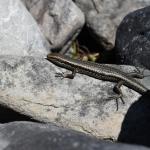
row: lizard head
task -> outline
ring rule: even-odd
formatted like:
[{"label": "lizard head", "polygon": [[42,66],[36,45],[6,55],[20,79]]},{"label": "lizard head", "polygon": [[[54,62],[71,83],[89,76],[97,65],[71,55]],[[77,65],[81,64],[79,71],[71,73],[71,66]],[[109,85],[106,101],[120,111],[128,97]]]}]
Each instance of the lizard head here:
[{"label": "lizard head", "polygon": [[60,60],[61,59],[61,55],[57,53],[51,53],[49,54],[48,54],[46,59],[53,62],[54,61]]},{"label": "lizard head", "polygon": [[49,54],[48,54],[46,59],[51,62],[57,65],[62,66],[64,64],[65,60],[65,56],[61,54],[57,53],[51,53]]},{"label": "lizard head", "polygon": [[65,56],[59,53],[52,53],[48,54],[46,59],[56,65],[62,67],[66,68],[70,70],[74,69],[73,68],[71,64],[70,58],[67,56]]}]

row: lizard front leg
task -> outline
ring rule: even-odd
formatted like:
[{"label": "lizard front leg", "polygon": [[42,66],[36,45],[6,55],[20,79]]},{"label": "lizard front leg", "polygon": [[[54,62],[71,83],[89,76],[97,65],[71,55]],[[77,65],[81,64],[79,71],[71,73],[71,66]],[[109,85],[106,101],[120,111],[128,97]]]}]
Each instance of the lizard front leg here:
[{"label": "lizard front leg", "polygon": [[75,77],[76,73],[76,69],[74,69],[71,74],[65,73],[61,72],[63,73],[56,73],[55,77],[60,77],[61,79],[66,78],[73,79]]}]

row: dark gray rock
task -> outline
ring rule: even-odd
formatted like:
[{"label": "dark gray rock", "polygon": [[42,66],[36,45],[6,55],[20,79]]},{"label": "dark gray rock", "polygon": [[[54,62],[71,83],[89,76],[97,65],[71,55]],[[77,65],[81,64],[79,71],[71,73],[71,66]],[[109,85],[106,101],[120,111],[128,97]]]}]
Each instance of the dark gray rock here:
[{"label": "dark gray rock", "polygon": [[0,125],[0,149],[3,150],[55,150],[105,150],[149,150],[149,148],[144,147],[140,146],[136,146],[124,144],[114,144],[109,142],[105,142],[97,139],[93,137],[90,137],[81,133],[71,130],[55,126],[55,125],[50,124],[44,125],[46,124],[41,124],[26,122],[14,122],[12,123]]},{"label": "dark gray rock", "polygon": [[133,12],[126,16],[120,25],[117,31],[116,42],[116,53],[117,57],[116,57],[119,63],[125,64],[138,66],[145,67],[149,69],[150,69],[150,62],[149,64],[150,56],[150,12],[150,7],[146,7],[144,8]]},{"label": "dark gray rock", "polygon": [[84,16],[84,15],[78,7],[70,0],[50,0],[52,1],[46,0],[22,0],[28,9],[30,13],[31,13],[38,23],[43,33],[50,43],[53,50],[56,49],[64,49],[61,51],[65,51],[71,45],[72,41],[76,38],[83,26],[85,21]]},{"label": "dark gray rock", "polygon": [[25,55],[44,57],[49,53],[50,46],[49,44],[43,35],[40,31],[38,26],[34,19],[33,18],[29,13],[22,3],[18,0],[13,1],[11,0],[7,0],[3,1],[0,1],[0,55],[14,55],[27,56]]},{"label": "dark gray rock", "polygon": [[[120,110],[116,111],[116,104],[115,100],[107,100],[114,94],[113,89],[115,83],[108,82],[99,80],[89,77],[85,75],[77,74],[73,80],[67,79],[62,80],[55,77],[55,72],[67,71],[60,68],[47,61],[47,60],[36,57],[28,57],[6,56],[0,56],[0,104],[4,105],[20,113],[31,117],[36,120],[47,122],[52,122],[56,123],[65,127],[69,127],[76,130],[84,132],[97,137],[106,138],[110,138],[115,140],[118,138],[121,128],[122,123],[124,119],[126,113],[133,103],[134,103],[139,99],[140,95],[134,91],[122,85],[123,97],[125,102],[124,106],[119,100],[119,109]],[[132,72],[135,67],[125,66],[115,66],[127,72]],[[142,83],[149,87],[150,87],[150,81],[148,77],[142,80]],[[150,74],[150,72],[146,70],[145,74]]]},{"label": "dark gray rock", "polygon": [[125,15],[126,15],[130,12],[139,8],[141,8],[150,5],[150,1],[148,0],[112,0],[74,0],[75,2],[81,9],[84,13],[86,18],[86,24],[88,27],[92,36],[96,38],[94,39],[97,40],[104,48],[109,50],[113,48],[114,47],[116,31],[118,26]]},{"label": "dark gray rock", "polygon": [[123,123],[122,121],[122,125],[120,133],[118,139],[118,141],[128,143],[134,143],[147,146],[150,147],[150,142],[149,138],[150,132],[149,128],[150,126],[150,91],[149,91],[143,95],[137,102],[133,103],[129,109],[128,110],[126,114]]}]

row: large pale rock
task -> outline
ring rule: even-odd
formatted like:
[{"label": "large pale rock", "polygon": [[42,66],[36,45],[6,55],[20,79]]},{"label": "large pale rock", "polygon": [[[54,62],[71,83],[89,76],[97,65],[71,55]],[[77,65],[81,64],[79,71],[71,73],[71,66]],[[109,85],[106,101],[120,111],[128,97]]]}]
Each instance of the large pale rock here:
[{"label": "large pale rock", "polygon": [[[138,100],[140,95],[134,91],[126,87],[122,86],[124,96],[125,106],[119,100],[119,109],[120,110],[116,111],[116,104],[115,100],[107,100],[114,94],[113,91],[114,83],[99,80],[83,75],[77,74],[73,80],[67,79],[62,80],[55,77],[55,73],[63,70],[44,59],[29,57],[5,56],[0,56],[0,103],[9,107],[21,113],[29,116],[37,120],[47,122],[53,122],[63,126],[67,127],[93,135],[97,137],[117,139],[121,129],[121,126],[129,107]],[[132,71],[134,68],[127,66],[125,67],[119,67],[127,71]],[[144,78],[143,83],[150,87],[149,78]],[[140,108],[141,116],[139,112],[138,118],[143,118],[142,111]],[[135,114],[135,118],[137,117]]]},{"label": "large pale rock", "polygon": [[45,57],[44,56],[49,53],[49,49],[50,47],[48,43],[40,31],[37,24],[29,13],[24,6],[19,0],[0,0],[0,54],[3,55],[19,55],[23,56],[28,55]]},{"label": "large pale rock", "polygon": [[46,37],[50,43],[53,49],[62,49],[62,51],[64,51],[69,48],[73,40],[76,38],[83,26],[85,21],[84,16],[84,15],[78,7],[70,0],[55,0],[51,1],[45,0],[21,0],[23,1],[25,5],[36,20],[40,26],[41,29]]},{"label": "large pale rock", "polygon": [[1,133],[0,140],[0,149],[3,150],[9,150],[26,150],[24,149],[31,150],[80,150],[99,150],[97,149],[104,150],[108,149],[111,150],[128,150],[126,149],[135,150],[149,150],[149,148],[144,147],[135,145],[119,144],[115,144],[108,142],[107,142],[100,140],[95,139],[97,138],[90,137],[78,132],[72,130],[59,127],[56,126],[52,124],[45,124],[47,125],[28,122],[14,122],[12,123],[11,123],[0,125],[0,135]]},{"label": "large pale rock", "polygon": [[139,8],[150,5],[150,0],[112,0],[74,0],[75,2],[81,9],[84,13],[86,17],[86,23],[90,30],[93,36],[95,36],[95,39],[99,42],[107,49],[112,49],[114,45],[115,41],[115,35],[117,28],[124,16],[128,14],[130,12]]}]

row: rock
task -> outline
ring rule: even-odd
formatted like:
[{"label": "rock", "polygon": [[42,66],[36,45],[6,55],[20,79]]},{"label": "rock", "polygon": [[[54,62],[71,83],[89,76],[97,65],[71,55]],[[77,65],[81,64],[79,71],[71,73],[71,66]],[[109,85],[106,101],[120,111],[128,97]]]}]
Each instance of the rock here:
[{"label": "rock", "polygon": [[148,0],[124,0],[125,1],[119,0],[103,0],[105,1],[99,0],[74,0],[75,2],[81,9],[84,13],[86,18],[86,24],[88,27],[91,33],[95,38],[105,49],[109,50],[113,48],[114,46],[115,40],[115,36],[117,28],[124,16],[128,14],[130,12],[139,8],[150,5],[150,1]]},{"label": "rock", "polygon": [[55,0],[51,1],[45,0],[21,0],[23,1],[30,12],[36,20],[40,26],[44,34],[50,43],[52,47],[52,49],[64,49],[61,51],[64,51],[69,48],[73,40],[76,38],[84,24],[85,21],[84,16],[80,9],[70,0]]},{"label": "rock", "polygon": [[3,55],[16,55],[25,56],[27,55],[38,56],[42,57],[48,55],[50,46],[40,31],[36,23],[32,17],[28,12],[22,3],[18,0],[6,0],[4,1],[0,1],[0,54]]},{"label": "rock", "polygon": [[12,122],[14,123],[2,124],[0,126],[0,135],[1,133],[0,142],[0,149],[18,150],[26,150],[24,149],[31,150],[48,150],[46,149],[55,150],[79,150],[77,149],[84,150],[99,150],[97,149],[104,150],[108,149],[111,150],[128,150],[126,149],[135,150],[149,150],[149,148],[144,147],[140,146],[136,146],[124,144],[115,144],[108,142],[98,140],[94,137],[90,137],[79,132],[74,131],[69,129],[58,127],[52,124],[41,124],[29,122]]},{"label": "rock", "polygon": [[[47,122],[51,122],[56,123],[62,126],[67,127],[93,135],[100,138],[111,138],[115,140],[118,138],[125,115],[129,107],[139,99],[140,95],[134,91],[122,85],[123,94],[124,96],[125,106],[119,100],[119,109],[120,110],[116,111],[116,104],[115,100],[107,100],[114,94],[112,90],[115,84],[115,83],[108,82],[99,80],[83,75],[77,74],[73,80],[67,79],[62,80],[55,77],[55,73],[63,70],[44,59],[36,57],[1,56],[0,57],[0,104],[4,105],[20,113],[31,117],[36,120]],[[135,67],[125,66],[121,67],[117,66],[127,72],[131,72]],[[150,88],[150,81],[148,77],[142,80],[143,84]],[[146,70],[145,74],[150,74],[150,72]],[[143,115],[137,117],[143,117]]]},{"label": "rock", "polygon": [[122,121],[122,125],[120,133],[118,139],[118,141],[126,143],[138,144],[143,145],[150,147],[150,142],[149,137],[150,133],[149,129],[150,123],[150,114],[149,116],[150,110],[150,91],[149,91],[143,95],[140,99],[129,108],[127,112],[123,122]]},{"label": "rock", "polygon": [[150,15],[150,7],[146,7],[142,9],[140,9],[131,13],[126,16],[120,25],[117,32],[116,41],[116,50],[117,60],[119,63],[132,65],[145,67],[149,69],[150,69],[150,65],[149,61],[150,57],[150,49],[149,51],[150,43],[150,32],[149,28],[150,20],[149,21]]}]

